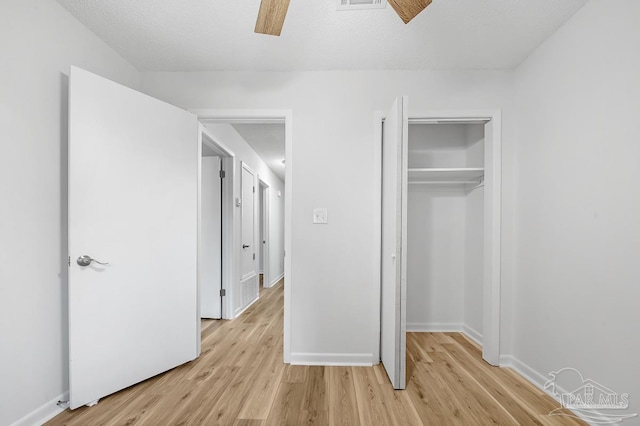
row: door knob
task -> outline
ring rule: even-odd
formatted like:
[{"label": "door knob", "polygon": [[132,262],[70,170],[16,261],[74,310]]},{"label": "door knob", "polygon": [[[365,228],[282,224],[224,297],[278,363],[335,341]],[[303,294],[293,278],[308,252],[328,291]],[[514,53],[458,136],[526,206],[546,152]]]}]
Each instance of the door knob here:
[{"label": "door knob", "polygon": [[107,262],[101,262],[94,259],[87,255],[84,255],[77,258],[77,264],[84,267],[89,265],[93,262],[97,263],[101,265],[109,265],[109,263]]},{"label": "door knob", "polygon": [[249,245],[247,245],[243,244],[242,248],[245,249],[251,246]]}]

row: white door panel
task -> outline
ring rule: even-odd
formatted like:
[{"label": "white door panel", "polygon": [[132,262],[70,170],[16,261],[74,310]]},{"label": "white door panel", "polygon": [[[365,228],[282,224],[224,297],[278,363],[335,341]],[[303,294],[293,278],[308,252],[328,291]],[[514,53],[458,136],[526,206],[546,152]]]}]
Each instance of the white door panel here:
[{"label": "white door panel", "polygon": [[[199,342],[199,320],[197,316],[196,252],[197,248],[197,188],[199,148],[197,142],[197,118],[192,114],[80,69],[72,68],[69,93],[69,320],[70,404],[73,409],[158,374],[197,357]],[[75,261],[82,254],[110,264],[81,266]]]},{"label": "white door panel", "polygon": [[242,166],[241,187],[242,191],[241,195],[242,205],[242,223],[241,227],[242,231],[241,266],[241,289],[242,293],[240,310],[243,309],[258,297],[259,287],[257,271],[257,243],[258,235],[256,192],[257,178],[255,174],[244,162]]},{"label": "white door panel", "polygon": [[244,280],[256,274],[257,270],[256,266],[255,227],[255,174],[243,164],[241,184],[242,186],[242,270],[241,279]]},{"label": "white door panel", "polygon": [[383,131],[382,168],[382,197],[381,292],[381,357],[383,365],[395,389],[405,389],[406,385],[406,262],[404,254],[406,250],[406,200],[407,186],[406,155],[408,122],[406,113],[407,98],[395,100],[385,119]]},{"label": "white door panel", "polygon": [[221,157],[203,157],[201,165],[201,225],[199,263],[200,285],[200,313],[202,318],[221,319],[221,307],[222,299],[220,295],[222,276],[222,192],[220,172],[221,168]]}]

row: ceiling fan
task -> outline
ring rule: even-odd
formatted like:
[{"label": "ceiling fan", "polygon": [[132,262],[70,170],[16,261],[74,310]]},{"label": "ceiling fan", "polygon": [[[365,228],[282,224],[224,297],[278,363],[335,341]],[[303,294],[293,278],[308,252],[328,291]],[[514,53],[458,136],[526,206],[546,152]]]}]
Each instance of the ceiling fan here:
[{"label": "ceiling fan", "polygon": [[[255,28],[256,33],[279,36],[283,27],[290,0],[261,0],[261,3]],[[423,10],[432,3],[432,0],[388,0],[388,2],[393,8],[406,25],[409,22]]]}]

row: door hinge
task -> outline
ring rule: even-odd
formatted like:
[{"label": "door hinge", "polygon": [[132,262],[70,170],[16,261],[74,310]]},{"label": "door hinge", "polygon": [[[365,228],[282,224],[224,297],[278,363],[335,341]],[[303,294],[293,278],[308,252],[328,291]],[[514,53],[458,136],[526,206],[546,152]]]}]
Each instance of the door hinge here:
[{"label": "door hinge", "polygon": [[253,260],[255,260],[255,253],[253,253]]},{"label": "door hinge", "polygon": [[220,291],[220,295],[221,297],[226,296],[226,289],[221,289]]},{"label": "door hinge", "polygon": [[68,256],[68,266],[70,266],[71,265],[70,256]]},{"label": "door hinge", "polygon": [[220,170],[220,174],[219,172],[220,178],[225,178],[226,175],[224,170]]},{"label": "door hinge", "polygon": [[255,193],[255,186],[253,186],[253,193]]}]

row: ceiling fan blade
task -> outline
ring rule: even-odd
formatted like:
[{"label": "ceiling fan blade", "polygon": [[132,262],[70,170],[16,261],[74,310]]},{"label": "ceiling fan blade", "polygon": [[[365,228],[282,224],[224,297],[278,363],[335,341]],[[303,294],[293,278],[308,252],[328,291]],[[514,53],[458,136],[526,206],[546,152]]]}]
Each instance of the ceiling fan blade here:
[{"label": "ceiling fan blade", "polygon": [[408,23],[423,10],[432,3],[432,0],[388,0],[388,3],[393,7],[396,12],[404,22],[406,24]]},{"label": "ceiling fan blade", "polygon": [[255,28],[256,33],[279,36],[283,27],[289,4],[289,0],[261,0],[261,3]]}]

